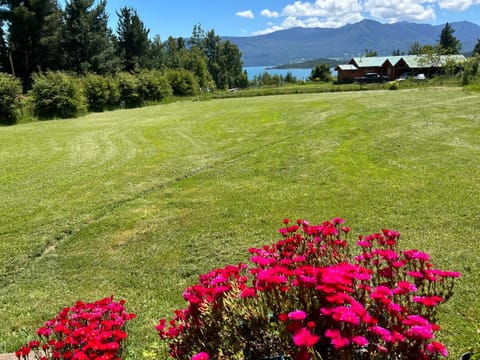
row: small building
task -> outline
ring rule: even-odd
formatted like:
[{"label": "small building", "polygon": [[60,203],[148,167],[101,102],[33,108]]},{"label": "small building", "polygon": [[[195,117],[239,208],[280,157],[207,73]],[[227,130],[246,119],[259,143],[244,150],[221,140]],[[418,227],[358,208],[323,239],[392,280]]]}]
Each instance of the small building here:
[{"label": "small building", "polygon": [[467,59],[462,55],[443,55],[439,56],[413,55],[407,55],[403,56],[373,57],[354,57],[346,64],[338,65],[335,70],[338,72],[338,82],[352,81],[356,78],[365,76],[366,73],[376,73],[382,76],[385,76],[393,80],[398,78],[404,74],[416,75],[421,73],[429,77],[441,71],[444,66],[449,62],[460,64]]}]

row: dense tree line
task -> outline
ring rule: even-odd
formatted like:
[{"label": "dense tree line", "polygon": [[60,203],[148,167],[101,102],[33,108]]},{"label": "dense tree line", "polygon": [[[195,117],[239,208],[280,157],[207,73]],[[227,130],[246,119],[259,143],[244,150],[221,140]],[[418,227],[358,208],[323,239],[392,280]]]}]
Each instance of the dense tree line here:
[{"label": "dense tree line", "polygon": [[65,7],[61,8],[56,0],[0,0],[0,61],[1,71],[9,73],[21,79],[25,88],[31,88],[32,74],[57,70],[84,75],[91,73],[106,76],[124,71],[135,72],[143,69],[165,71],[169,69],[191,72],[200,86],[206,89],[240,87],[245,87],[248,83],[247,76],[242,69],[241,54],[237,46],[228,41],[224,41],[212,30],[205,32],[200,25],[195,25],[190,39],[168,37],[167,41],[162,42],[159,36],[149,37],[150,31],[141,20],[136,10],[129,7],[123,7],[117,11],[118,21],[115,33],[108,25],[108,15],[106,11],[106,0],[67,0]]}]

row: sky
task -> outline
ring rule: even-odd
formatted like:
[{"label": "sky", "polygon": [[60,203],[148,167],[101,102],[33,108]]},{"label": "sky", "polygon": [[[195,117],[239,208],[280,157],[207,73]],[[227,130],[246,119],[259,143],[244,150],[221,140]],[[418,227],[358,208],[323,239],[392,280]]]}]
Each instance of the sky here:
[{"label": "sky", "polygon": [[283,0],[129,0],[107,0],[107,10],[110,16],[110,25],[115,31],[117,22],[116,12],[119,8],[127,6],[136,9],[145,26],[150,29],[150,36],[159,35],[163,41],[170,36],[187,38],[191,36],[194,24],[200,24],[204,30],[214,29],[217,34],[223,36],[253,36],[293,27],[328,27],[335,28],[364,19],[372,19],[384,23],[404,21],[433,24],[435,25],[465,20],[480,24],[480,0],[327,0],[305,1]]}]

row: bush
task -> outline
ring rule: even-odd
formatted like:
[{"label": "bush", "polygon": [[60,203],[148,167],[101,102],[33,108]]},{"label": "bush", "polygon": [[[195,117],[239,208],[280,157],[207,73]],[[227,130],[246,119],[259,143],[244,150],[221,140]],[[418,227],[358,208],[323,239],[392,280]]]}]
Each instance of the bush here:
[{"label": "bush", "polygon": [[15,123],[19,116],[18,111],[19,100],[22,94],[22,89],[20,81],[16,78],[11,75],[4,73],[0,73],[0,124],[9,125]]},{"label": "bush", "polygon": [[121,72],[116,76],[118,83],[119,93],[120,107],[131,108],[139,107],[143,105],[143,99],[140,93],[141,89],[141,83],[137,77],[129,73],[125,72]]},{"label": "bush", "polygon": [[182,69],[170,69],[167,73],[167,77],[171,87],[174,95],[181,96],[189,96],[197,94],[199,91],[199,86],[194,74],[189,71]]},{"label": "bush", "polygon": [[313,227],[307,221],[299,220],[293,225],[285,218],[285,227],[280,229],[283,239],[270,246],[249,249],[251,264],[230,265],[200,276],[198,284],[188,287],[182,295],[188,303],[188,308],[175,311],[175,317],[169,322],[163,318],[157,327],[160,337],[168,341],[172,358],[180,359],[202,358],[207,359],[243,358],[247,360],[258,359],[359,359],[402,359],[406,360],[433,359],[449,355],[444,345],[433,339],[440,328],[436,323],[437,307],[451,296],[454,280],[460,273],[435,269],[428,254],[417,250],[399,251],[398,244],[400,233],[389,229],[364,237],[360,236],[357,245],[361,248],[358,256],[349,255],[346,238],[351,229],[342,225],[344,219],[336,218]]},{"label": "bush", "polygon": [[95,111],[100,112],[106,109],[111,109],[119,105],[119,94],[118,85],[112,77],[106,77],[94,74],[88,74],[83,78],[84,88],[84,93],[89,111]]},{"label": "bush", "polygon": [[391,90],[398,90],[400,85],[400,83],[396,80],[389,82],[388,85],[388,89]]},{"label": "bush", "polygon": [[40,340],[33,340],[15,352],[18,359],[32,359],[31,354],[37,359],[47,360],[58,359],[68,359],[83,360],[96,359],[100,360],[121,358],[125,345],[127,334],[125,330],[127,321],[135,318],[135,314],[126,313],[124,306],[125,301],[116,302],[110,297],[91,303],[77,302],[74,306],[65,308],[53,319],[47,321],[44,326],[36,330]]},{"label": "bush", "polygon": [[173,91],[168,80],[161,72],[152,70],[145,70],[138,73],[138,78],[140,82],[140,86],[139,91],[142,98],[147,101],[159,101],[165,98],[172,97]]},{"label": "bush", "polygon": [[78,116],[85,111],[86,103],[82,91],[79,80],[65,73],[59,72],[48,72],[44,73],[38,73],[33,75],[33,84],[31,92],[31,98],[34,114],[40,118],[44,119],[53,118],[69,118]]}]

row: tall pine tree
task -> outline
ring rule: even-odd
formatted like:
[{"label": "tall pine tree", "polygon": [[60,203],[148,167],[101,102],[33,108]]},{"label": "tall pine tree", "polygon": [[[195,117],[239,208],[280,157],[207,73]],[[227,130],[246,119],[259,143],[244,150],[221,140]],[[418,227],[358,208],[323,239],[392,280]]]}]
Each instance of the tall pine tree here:
[{"label": "tall pine tree", "polygon": [[0,20],[5,21],[7,25],[6,44],[9,54],[9,59],[7,69],[22,79],[28,87],[30,76],[33,71],[52,69],[53,70],[61,68],[63,64],[63,56],[60,44],[61,25],[61,10],[56,0],[42,0],[30,1],[8,0],[1,0],[0,5],[2,9],[0,12]]},{"label": "tall pine tree", "polygon": [[137,68],[145,67],[148,62],[149,41],[148,37],[149,31],[139,17],[136,10],[123,6],[117,14],[118,18],[117,35],[117,40],[118,52],[123,64],[124,70],[131,71]]},{"label": "tall pine tree", "polygon": [[108,26],[108,16],[106,12],[106,0],[101,0],[95,7],[95,0],[73,0],[67,1],[64,13],[64,21],[63,42],[66,58],[66,69],[80,73],[93,72],[101,74],[111,73],[117,70],[119,65],[119,60],[115,53],[114,42],[114,38],[112,33]]},{"label": "tall pine tree", "polygon": [[454,54],[458,54],[461,49],[461,43],[454,35],[455,29],[447,22],[441,32],[438,43],[438,46],[441,54],[449,55]]}]

